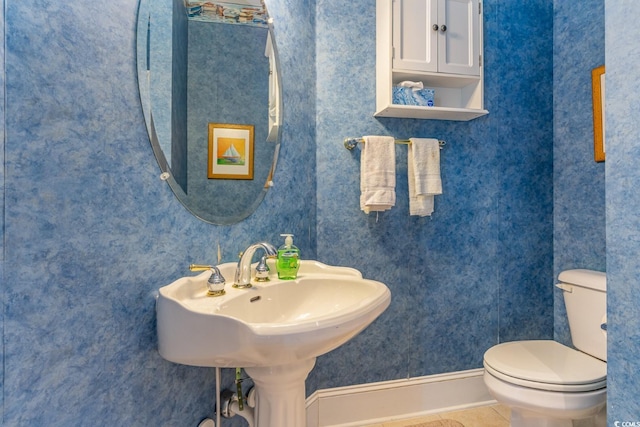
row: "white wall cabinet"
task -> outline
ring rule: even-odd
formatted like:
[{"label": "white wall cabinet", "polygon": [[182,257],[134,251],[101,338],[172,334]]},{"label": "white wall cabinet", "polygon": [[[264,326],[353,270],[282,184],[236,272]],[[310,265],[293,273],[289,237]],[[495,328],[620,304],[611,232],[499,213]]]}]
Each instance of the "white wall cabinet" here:
[{"label": "white wall cabinet", "polygon": [[[481,0],[377,0],[376,7],[377,58],[376,63],[377,106],[376,117],[398,117],[449,120],[470,120],[489,113],[483,108],[482,26],[483,18]],[[393,104],[393,86],[405,80],[423,83],[424,87],[435,90],[435,107],[412,105]]]}]

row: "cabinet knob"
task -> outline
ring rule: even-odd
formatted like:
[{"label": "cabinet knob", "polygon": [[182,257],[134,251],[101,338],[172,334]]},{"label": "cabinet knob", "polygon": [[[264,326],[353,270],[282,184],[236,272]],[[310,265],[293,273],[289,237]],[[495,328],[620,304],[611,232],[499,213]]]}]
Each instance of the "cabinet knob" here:
[{"label": "cabinet knob", "polygon": [[446,25],[442,25],[440,28],[442,32],[446,32],[447,28]]},{"label": "cabinet knob", "polygon": [[432,27],[434,31],[438,31],[439,30],[439,26],[436,24],[435,23]]}]

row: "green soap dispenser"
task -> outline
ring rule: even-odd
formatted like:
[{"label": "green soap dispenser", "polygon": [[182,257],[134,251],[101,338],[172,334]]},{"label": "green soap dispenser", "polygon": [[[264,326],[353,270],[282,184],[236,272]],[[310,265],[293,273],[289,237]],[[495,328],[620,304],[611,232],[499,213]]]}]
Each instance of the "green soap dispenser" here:
[{"label": "green soap dispenser", "polygon": [[300,266],[300,252],[298,248],[293,245],[293,234],[281,234],[282,237],[285,237],[285,243],[278,249],[276,267],[279,279],[294,279],[297,277],[297,273]]}]

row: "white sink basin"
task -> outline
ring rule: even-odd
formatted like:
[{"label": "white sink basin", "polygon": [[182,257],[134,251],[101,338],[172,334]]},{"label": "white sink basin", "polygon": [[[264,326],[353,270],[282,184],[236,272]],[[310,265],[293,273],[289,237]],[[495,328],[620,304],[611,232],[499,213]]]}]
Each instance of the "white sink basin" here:
[{"label": "white sink basin", "polygon": [[232,285],[236,264],[229,263],[218,266],[227,280],[226,295],[219,297],[208,297],[206,283],[210,273],[206,272],[196,276],[182,278],[160,289],[157,301],[157,325],[160,355],[170,361],[188,365],[214,367],[267,367],[309,360],[334,349],[348,341],[375,320],[390,304],[390,291],[383,283],[362,278],[360,271],[344,267],[331,267],[315,261],[302,261],[297,280],[278,280],[272,263],[269,282],[258,283],[253,281],[253,288],[236,290]]}]

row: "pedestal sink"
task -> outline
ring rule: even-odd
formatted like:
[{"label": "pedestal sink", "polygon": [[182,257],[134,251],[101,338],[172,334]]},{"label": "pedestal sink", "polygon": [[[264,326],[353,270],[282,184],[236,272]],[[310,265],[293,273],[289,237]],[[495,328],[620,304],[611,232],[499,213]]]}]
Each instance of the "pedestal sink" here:
[{"label": "pedestal sink", "polygon": [[[159,352],[163,358],[176,363],[205,367],[243,367],[254,382],[256,390],[255,427],[301,427],[305,425],[305,380],[315,363],[315,358],[336,348],[348,341],[374,321],[390,304],[390,291],[383,283],[363,278],[360,272],[351,268],[330,266],[314,261],[302,260],[297,280],[279,280],[272,265],[269,282],[253,282],[253,287],[246,289],[236,289],[227,284],[225,295],[218,297],[207,296],[207,283],[210,273],[206,272],[196,276],[182,278],[160,289],[156,305]],[[227,279],[234,277],[236,263],[228,263],[217,266]]]}]

